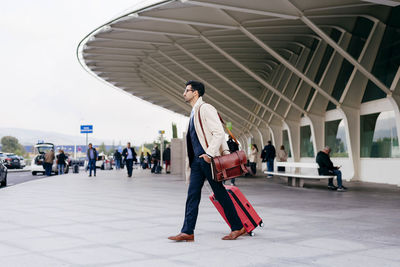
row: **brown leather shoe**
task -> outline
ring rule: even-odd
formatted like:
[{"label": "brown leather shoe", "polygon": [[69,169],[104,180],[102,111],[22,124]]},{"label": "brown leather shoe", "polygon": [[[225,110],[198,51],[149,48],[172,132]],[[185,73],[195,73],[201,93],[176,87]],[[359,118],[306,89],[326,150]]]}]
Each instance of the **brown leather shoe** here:
[{"label": "brown leather shoe", "polygon": [[223,237],[222,240],[234,240],[238,238],[240,236],[246,233],[246,231],[244,227],[240,230],[233,231],[228,235]]},{"label": "brown leather shoe", "polygon": [[175,236],[171,236],[167,238],[170,240],[173,240],[179,242],[184,241],[189,242],[193,242],[194,240],[194,234],[189,235],[185,233],[181,233]]}]

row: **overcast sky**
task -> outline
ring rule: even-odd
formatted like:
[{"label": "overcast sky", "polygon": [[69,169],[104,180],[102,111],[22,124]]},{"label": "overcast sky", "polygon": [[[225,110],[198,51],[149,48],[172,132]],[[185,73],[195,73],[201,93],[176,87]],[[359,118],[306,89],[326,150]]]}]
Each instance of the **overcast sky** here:
[{"label": "overcast sky", "polygon": [[92,30],[125,11],[143,3],[154,2],[153,0],[115,0],[111,1],[101,0],[37,0],[33,1],[29,0],[2,0],[1,4],[0,17],[0,75],[1,79],[0,92],[1,106],[0,127],[21,128],[43,130],[79,136],[79,125],[84,124],[94,124],[94,138],[125,143],[128,139],[136,145],[155,140],[160,129],[166,130],[167,139],[172,137],[171,122],[177,123],[179,138],[187,121],[185,117],[123,93],[97,80],[82,69],[77,60],[75,53],[79,41]]}]

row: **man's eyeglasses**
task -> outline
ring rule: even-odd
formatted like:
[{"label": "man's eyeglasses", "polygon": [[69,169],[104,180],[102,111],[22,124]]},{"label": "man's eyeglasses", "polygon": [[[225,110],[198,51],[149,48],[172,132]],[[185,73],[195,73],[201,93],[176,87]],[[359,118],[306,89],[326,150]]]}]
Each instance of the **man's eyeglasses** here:
[{"label": "man's eyeglasses", "polygon": [[185,89],[184,94],[191,91],[192,92],[196,90],[191,89]]}]

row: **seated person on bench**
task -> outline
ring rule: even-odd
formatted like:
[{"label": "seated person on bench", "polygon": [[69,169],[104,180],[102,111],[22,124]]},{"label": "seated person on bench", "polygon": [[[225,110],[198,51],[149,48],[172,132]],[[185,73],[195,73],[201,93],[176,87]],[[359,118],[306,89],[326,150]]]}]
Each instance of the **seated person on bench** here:
[{"label": "seated person on bench", "polygon": [[319,167],[318,171],[320,176],[321,175],[332,175],[332,174],[337,176],[337,188],[333,183],[333,178],[328,179],[328,188],[332,190],[336,190],[340,192],[346,191],[347,188],[342,185],[342,176],[341,172],[338,167],[333,166],[333,164],[331,160],[329,155],[331,151],[330,147],[326,146],[322,151],[319,151],[316,157],[316,162],[318,163]]}]

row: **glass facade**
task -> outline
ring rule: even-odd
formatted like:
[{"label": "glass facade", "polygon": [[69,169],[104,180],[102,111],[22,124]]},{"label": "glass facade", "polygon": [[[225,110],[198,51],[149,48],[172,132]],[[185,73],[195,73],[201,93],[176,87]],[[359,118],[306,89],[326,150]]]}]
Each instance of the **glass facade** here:
[{"label": "glass facade", "polygon": [[346,139],[346,134],[343,120],[334,120],[336,121],[331,121],[325,122],[325,145],[330,147],[331,149],[331,157],[348,157],[348,153]]},{"label": "glass facade", "polygon": [[[331,46],[327,46],[327,48],[326,48],[322,59],[316,75],[314,79],[315,84],[319,84],[323,74],[326,69],[334,50]],[[330,36],[335,42],[338,42],[340,38],[341,34],[341,32],[335,29],[332,29]],[[316,89],[312,88],[311,87],[308,97],[304,106],[304,108],[306,111],[314,94],[315,90]]]},{"label": "glass facade", "polygon": [[387,112],[375,113],[361,116],[360,121],[360,157],[377,158],[400,158],[400,154],[399,143],[395,121],[394,112],[392,111],[385,111]]},{"label": "glass facade", "polygon": [[[371,72],[374,75],[388,87],[390,87],[396,73],[400,65],[400,7],[392,8],[391,14],[389,17],[383,38],[376,58]],[[366,102],[378,99],[385,98],[386,94],[373,83],[369,80],[366,89],[363,96],[362,102]]]},{"label": "glass facade", "polygon": [[[347,51],[353,58],[357,59],[361,53],[365,43],[371,30],[373,25],[372,21],[362,17],[357,18],[357,19]],[[354,67],[351,63],[344,59],[331,95],[337,100],[339,100],[346,86],[354,68]],[[337,107],[331,102],[328,103],[327,110],[331,110]]]},{"label": "glass facade", "polygon": [[301,126],[300,129],[300,156],[303,157],[314,157],[314,151],[312,137],[311,131],[311,127],[308,125],[306,126]]},{"label": "glass facade", "polygon": [[[284,145],[285,149],[285,150],[288,154],[288,157],[291,157],[290,140],[289,142],[288,130],[283,130],[282,133],[282,144]],[[276,148],[279,149],[279,147]]]}]

